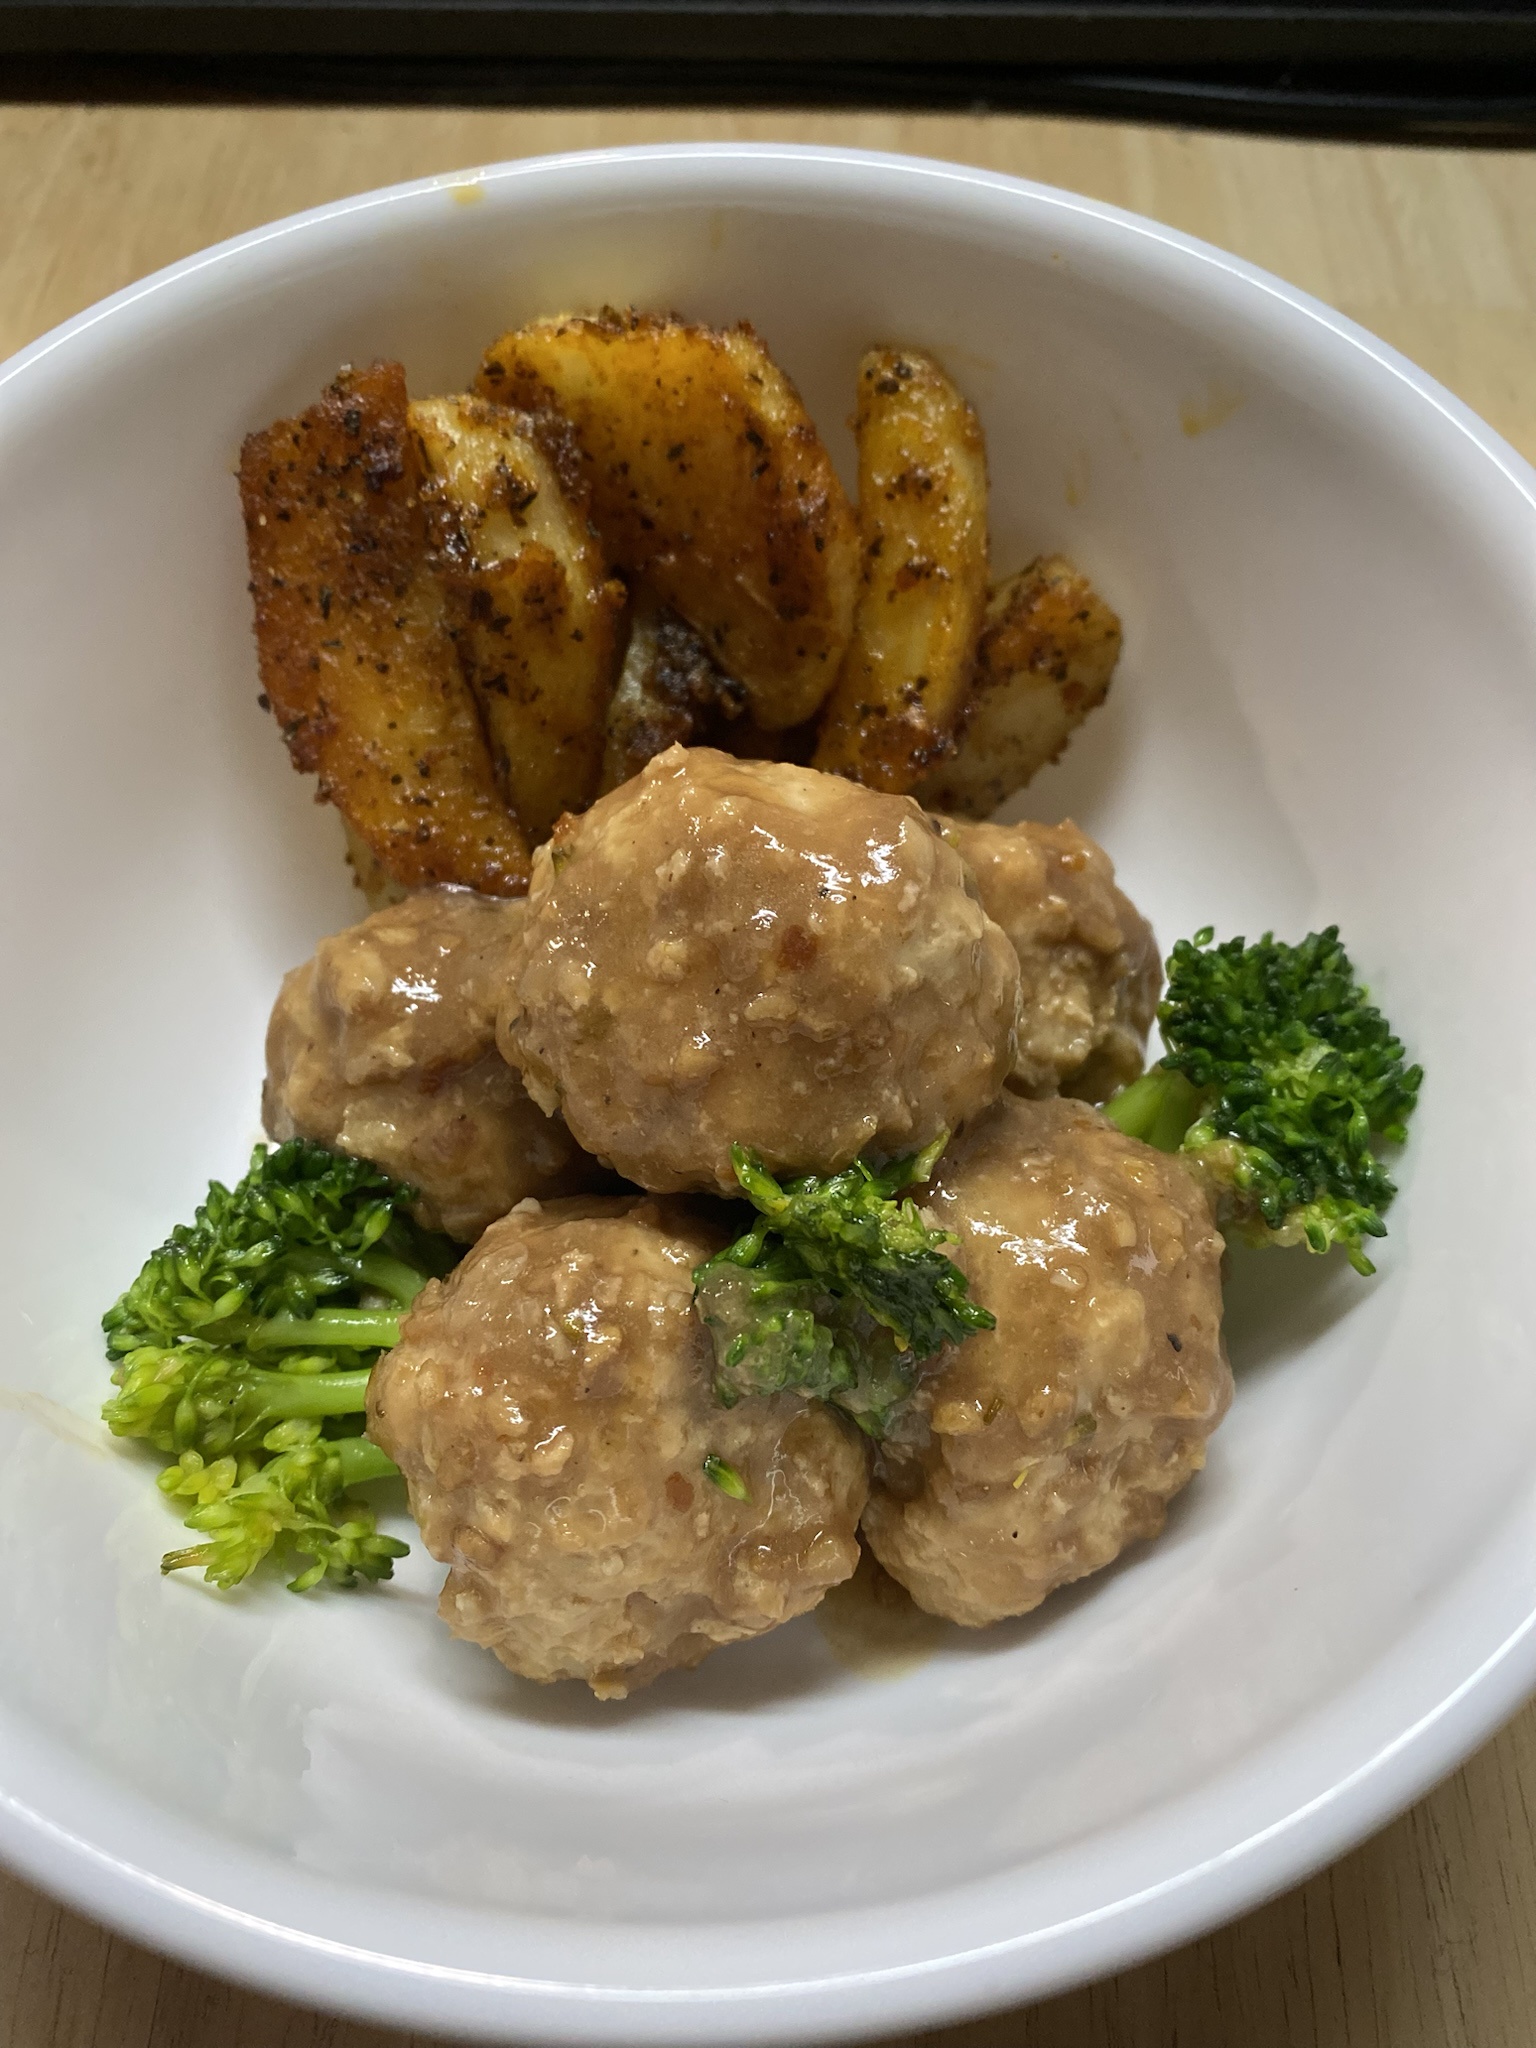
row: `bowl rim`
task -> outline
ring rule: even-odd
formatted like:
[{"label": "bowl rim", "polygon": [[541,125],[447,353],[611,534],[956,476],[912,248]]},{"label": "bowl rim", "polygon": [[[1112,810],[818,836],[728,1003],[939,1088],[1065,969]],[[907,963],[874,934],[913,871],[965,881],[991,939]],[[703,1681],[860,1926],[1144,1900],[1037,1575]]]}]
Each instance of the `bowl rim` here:
[{"label": "bowl rim", "polygon": [[[471,2037],[617,2044],[832,2039],[929,2026],[1048,1995],[1128,1967],[1229,1921],[1334,1860],[1425,1793],[1495,1732],[1536,1687],[1536,1595],[1530,1613],[1442,1699],[1338,1782],[1280,1819],[1170,1878],[1034,1933],[905,1965],[717,1989],[608,1987],[457,1968],[347,1944],[241,1910],[209,1893],[178,1885],[97,1843],[58,1816],[68,1803],[48,1799],[52,1759],[35,1751],[25,1792],[0,1775],[0,1856],[20,1874],[105,1924],[224,1978],[368,2019]],[[370,190],[278,219],[183,258],[83,310],[0,364],[0,432],[25,409],[46,365],[103,323],[153,313],[156,295],[263,253],[276,265],[291,237],[349,237],[362,217],[472,187],[509,189],[613,168],[692,166],[702,186],[714,167],[741,165],[870,178],[895,195],[988,194],[1135,239],[1144,261],[1158,261],[1251,308],[1258,293],[1298,332],[1364,357],[1471,443],[1536,519],[1536,470],[1473,412],[1409,360],[1345,316],[1259,267],[1152,219],[1055,187],[941,159],[809,144],[698,141],[566,152],[482,165]]]}]

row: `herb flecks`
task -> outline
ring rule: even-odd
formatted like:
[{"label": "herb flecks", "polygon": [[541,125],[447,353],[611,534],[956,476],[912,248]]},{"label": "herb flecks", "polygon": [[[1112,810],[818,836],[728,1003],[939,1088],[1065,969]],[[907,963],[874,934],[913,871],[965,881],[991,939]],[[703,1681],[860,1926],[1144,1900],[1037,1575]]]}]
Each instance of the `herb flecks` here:
[{"label": "herb flecks", "polygon": [[731,1463],[713,1454],[704,1457],[702,1467],[704,1476],[723,1493],[735,1500],[746,1501],[750,1499],[750,1489],[744,1476]]}]

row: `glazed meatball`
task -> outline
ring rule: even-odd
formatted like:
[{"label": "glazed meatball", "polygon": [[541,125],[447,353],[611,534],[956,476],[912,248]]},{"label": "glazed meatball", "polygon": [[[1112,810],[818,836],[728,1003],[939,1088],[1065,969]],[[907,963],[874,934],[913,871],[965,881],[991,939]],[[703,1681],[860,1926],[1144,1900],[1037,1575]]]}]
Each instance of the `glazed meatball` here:
[{"label": "glazed meatball", "polygon": [[[450,1567],[439,1610],[454,1633],[489,1648],[514,1672],[537,1681],[583,1678],[601,1698],[618,1698],[669,1669],[692,1667],[717,1646],[757,1635],[812,1607],[858,1563],[857,1523],[867,1492],[866,1454],[854,1431],[827,1409],[785,1394],[724,1409],[713,1394],[711,1344],[692,1308],[692,1268],[722,1245],[725,1233],[681,1204],[638,1197],[526,1203],[489,1229],[447,1281],[429,1283],[369,1385],[369,1434],[400,1464],[427,1548]],[[728,1488],[705,1472],[715,1458]]]},{"label": "glazed meatball", "polygon": [[532,1105],[518,1077],[496,1051],[494,1021],[508,950],[526,915],[525,905],[454,887],[421,891],[322,942],[312,959],[286,976],[269,1024],[262,1119],[274,1140],[300,1136],[362,1158],[419,1189],[418,1220],[468,1242],[523,1197],[591,1188],[603,1177],[594,1162],[579,1151],[564,1126]]},{"label": "glazed meatball", "polygon": [[733,1141],[755,1149],[773,1170],[833,1172],[870,1147],[892,1154],[919,1147],[994,1101],[1013,1063],[1019,967],[1006,937],[980,907],[966,865],[914,802],[799,767],[674,746],[579,818],[565,818],[535,858],[527,918],[498,1026],[499,1042],[540,1104],[563,1113],[578,1140],[628,1179],[653,1190],[737,1190],[729,1156]]},{"label": "glazed meatball", "polygon": [[974,1627],[1030,1611],[1057,1588],[1105,1566],[1128,1544],[1160,1530],[1167,1501],[1203,1466],[1206,1440],[1228,1407],[1232,1382],[1220,1333],[1222,1246],[1202,1193],[1183,1164],[1124,1136],[1094,1109],[1073,1100],[1030,1101],[1012,1094],[957,1140],[941,1161],[925,1207],[960,1240],[952,1255],[998,1323],[952,1350],[917,1393],[914,1441],[886,1447],[863,1526],[877,1559],[928,1611]]},{"label": "glazed meatball", "polygon": [[1022,980],[1018,1049],[1012,1080],[1021,1091],[1035,1096],[1063,1092],[1100,1102],[1141,1073],[1146,1041],[1161,987],[1161,964],[1152,928],[1116,884],[1113,864],[1104,850],[1069,822],[1054,826],[1028,822],[1006,826],[943,818],[940,825],[972,867],[984,909],[1010,937],[1020,960]]}]

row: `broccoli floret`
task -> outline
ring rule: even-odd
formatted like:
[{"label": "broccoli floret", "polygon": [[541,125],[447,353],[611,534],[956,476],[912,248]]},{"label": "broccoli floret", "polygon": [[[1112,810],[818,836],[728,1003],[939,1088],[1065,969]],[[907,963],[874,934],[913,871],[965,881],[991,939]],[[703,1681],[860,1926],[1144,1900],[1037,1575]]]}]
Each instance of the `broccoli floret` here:
[{"label": "broccoli floret", "polygon": [[120,1358],[141,1347],[171,1345],[192,1337],[214,1344],[269,1349],[385,1348],[393,1342],[391,1317],[357,1315],[365,1291],[406,1308],[430,1275],[448,1270],[453,1255],[401,1213],[415,1191],[398,1187],[370,1165],[296,1138],[272,1150],[257,1145],[246,1177],[232,1190],[214,1181],[190,1225],[178,1225],[103,1319],[110,1357]]},{"label": "broccoli floret", "polygon": [[207,1581],[228,1590],[243,1581],[274,1548],[284,1545],[314,1561],[290,1582],[291,1591],[305,1592],[326,1578],[341,1586],[391,1577],[394,1559],[407,1554],[407,1544],[378,1533],[370,1510],[342,1498],[349,1487],[397,1474],[398,1467],[364,1437],[323,1440],[316,1424],[289,1424],[268,1434],[267,1445],[275,1454],[242,1478],[235,1459],[227,1457],[209,1465],[193,1450],[159,1475],[159,1487],[172,1497],[197,1501],[185,1524],[209,1540],[165,1555],[162,1572],[201,1566]]},{"label": "broccoli floret", "polygon": [[939,1248],[954,1238],[925,1224],[915,1202],[901,1190],[927,1179],[947,1140],[946,1132],[924,1151],[877,1169],[861,1161],[835,1176],[803,1176],[781,1186],[745,1148],[732,1148],[737,1179],[760,1216],[757,1225],[695,1272],[695,1306],[714,1340],[717,1396],[727,1407],[746,1396],[793,1391],[837,1404],[874,1438],[884,1437],[916,1384],[919,1365],[943,1346],[995,1325],[991,1314],[969,1299],[966,1277]]},{"label": "broccoli floret", "polygon": [[1126,1133],[1190,1160],[1211,1192],[1222,1226],[1245,1241],[1326,1251],[1338,1243],[1359,1273],[1375,1271],[1361,1240],[1385,1236],[1384,1213],[1397,1191],[1375,1148],[1379,1141],[1402,1144],[1423,1076],[1357,979],[1334,926],[1293,946],[1266,935],[1251,946],[1239,937],[1214,946],[1209,928],[1176,945],[1169,959],[1167,992],[1158,1014],[1166,1050],[1160,1063],[1106,1104],[1105,1113]]},{"label": "broccoli floret", "polygon": [[141,1346],[121,1360],[112,1377],[120,1391],[104,1405],[103,1418],[115,1435],[145,1439],[158,1450],[174,1456],[190,1450],[207,1459],[250,1450],[281,1420],[357,1414],[364,1410],[371,1367],[334,1371],[309,1369],[325,1362],[304,1356],[275,1371],[252,1365],[243,1351],[192,1341],[176,1346]]},{"label": "broccoli floret", "polygon": [[113,1434],[141,1439],[178,1461],[160,1481],[168,1494],[199,1500],[188,1526],[210,1531],[212,1542],[175,1559],[204,1562],[216,1584],[233,1585],[285,1534],[319,1562],[294,1585],[385,1576],[402,1546],[373,1535],[371,1517],[347,1504],[345,1522],[333,1519],[350,1472],[368,1458],[372,1477],[395,1468],[347,1430],[364,1408],[372,1362],[398,1339],[399,1317],[430,1277],[449,1270],[458,1252],[448,1241],[419,1230],[402,1211],[414,1195],[366,1164],[297,1139],[270,1150],[257,1146],[248,1173],[232,1190],[214,1182],[190,1225],[178,1226],[102,1320],[117,1391],[102,1412]]}]

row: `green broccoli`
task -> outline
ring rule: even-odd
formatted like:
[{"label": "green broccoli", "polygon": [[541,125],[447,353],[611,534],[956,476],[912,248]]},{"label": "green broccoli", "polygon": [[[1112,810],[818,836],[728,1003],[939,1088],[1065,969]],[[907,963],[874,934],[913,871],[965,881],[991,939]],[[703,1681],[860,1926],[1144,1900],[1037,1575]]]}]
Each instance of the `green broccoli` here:
[{"label": "green broccoli", "polygon": [[362,1436],[323,1440],[315,1423],[289,1423],[269,1434],[267,1446],[275,1455],[242,1477],[236,1460],[229,1456],[207,1465],[197,1451],[189,1451],[159,1475],[159,1485],[170,1497],[196,1501],[186,1526],[207,1536],[204,1543],[168,1553],[162,1560],[163,1573],[201,1565],[208,1581],[228,1590],[245,1579],[278,1542],[314,1560],[290,1582],[290,1590],[305,1591],[327,1578],[340,1585],[390,1577],[394,1559],[408,1553],[406,1543],[377,1533],[371,1511],[345,1501],[345,1520],[335,1518],[348,1488],[398,1472],[390,1459]]},{"label": "green broccoli", "polygon": [[1161,1062],[1105,1105],[1105,1113],[1126,1133],[1185,1158],[1200,1172],[1227,1233],[1252,1243],[1305,1246],[1318,1254],[1340,1244],[1357,1272],[1374,1272],[1361,1240],[1386,1235],[1382,1216],[1397,1191],[1375,1148],[1378,1141],[1402,1144],[1423,1077],[1422,1067],[1405,1065],[1404,1047],[1358,981],[1334,926],[1293,946],[1267,935],[1251,945],[1239,937],[1213,946],[1210,928],[1176,945],[1168,963],[1167,992],[1158,1014],[1166,1050]]},{"label": "green broccoli", "polygon": [[313,1369],[322,1361],[306,1354],[274,1372],[253,1364],[242,1349],[212,1346],[195,1340],[178,1345],[137,1347],[118,1362],[111,1377],[120,1390],[103,1406],[103,1418],[116,1436],[141,1438],[170,1456],[193,1450],[205,1458],[254,1452],[274,1425],[286,1420],[358,1414],[364,1409],[371,1367],[329,1371]]},{"label": "green broccoli", "polygon": [[927,1226],[912,1198],[898,1199],[904,1188],[927,1179],[948,1138],[947,1131],[923,1151],[877,1169],[861,1161],[833,1176],[804,1175],[781,1186],[745,1148],[732,1148],[737,1179],[760,1216],[754,1227],[695,1271],[695,1307],[715,1342],[717,1397],[728,1407],[743,1397],[791,1390],[834,1403],[876,1439],[889,1433],[897,1412],[916,1386],[918,1365],[945,1345],[994,1326],[994,1317],[969,1298],[966,1277],[938,1248],[954,1238]]},{"label": "green broccoli", "polygon": [[211,1543],[175,1554],[167,1569],[200,1561],[215,1584],[235,1585],[281,1540],[318,1560],[294,1585],[386,1576],[403,1546],[375,1535],[369,1512],[346,1503],[344,1523],[334,1519],[344,1488],[395,1469],[351,1430],[363,1410],[372,1362],[398,1338],[399,1317],[429,1278],[450,1268],[457,1248],[415,1226],[403,1212],[413,1195],[366,1164],[297,1139],[270,1150],[257,1146],[247,1175],[232,1190],[214,1182],[190,1225],[178,1226],[102,1320],[117,1390],[102,1415],[115,1435],[141,1439],[179,1462],[160,1477],[166,1493],[198,1501],[188,1525],[211,1534]]}]

